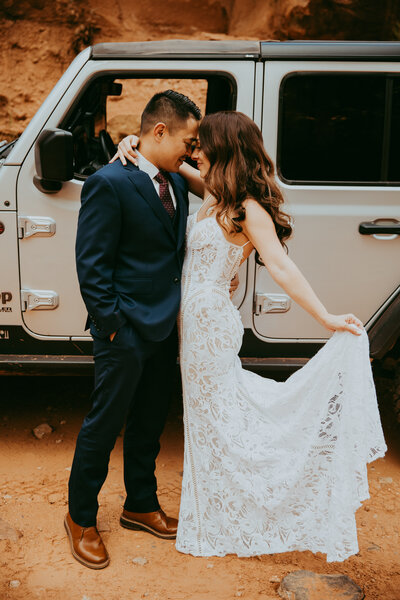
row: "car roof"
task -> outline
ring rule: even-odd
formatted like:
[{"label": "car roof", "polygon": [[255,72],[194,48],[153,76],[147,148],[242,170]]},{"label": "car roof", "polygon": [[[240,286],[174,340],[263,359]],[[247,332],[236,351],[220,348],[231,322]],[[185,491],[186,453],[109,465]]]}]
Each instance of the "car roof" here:
[{"label": "car roof", "polygon": [[91,58],[95,60],[106,59],[130,59],[134,58],[147,59],[177,59],[188,58],[192,59],[233,58],[267,60],[341,60],[400,61],[400,42],[358,41],[307,41],[301,40],[285,41],[221,40],[223,41],[177,40],[169,40],[142,42],[103,43],[94,45],[91,49]]},{"label": "car roof", "polygon": [[108,43],[97,44],[92,47],[92,59],[107,58],[162,58],[166,59],[177,58],[200,58],[243,57],[256,58],[260,57],[260,42],[256,41],[237,40],[219,41],[177,40],[165,40],[161,41],[148,42]]}]

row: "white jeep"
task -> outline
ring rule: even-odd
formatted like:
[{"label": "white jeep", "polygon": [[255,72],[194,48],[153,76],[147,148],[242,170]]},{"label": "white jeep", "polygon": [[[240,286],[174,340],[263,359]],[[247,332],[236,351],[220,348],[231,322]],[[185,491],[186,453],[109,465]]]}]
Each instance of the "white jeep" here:
[{"label": "white jeep", "polygon": [[[81,188],[86,177],[107,163],[122,135],[134,132],[144,103],[154,92],[172,87],[192,97],[205,113],[234,108],[252,117],[262,130],[266,148],[277,167],[277,180],[286,198],[284,210],[293,216],[294,235],[288,243],[289,253],[331,313],[353,312],[362,320],[370,338],[371,356],[381,358],[400,337],[400,42],[315,42],[177,41],[98,44],[81,52],[66,71],[19,139],[0,147],[0,230],[1,272],[0,307],[1,371],[25,373],[51,366],[54,372],[92,367],[91,338],[84,330],[86,311],[80,295],[75,268],[74,247]],[[301,367],[323,344],[330,334],[278,288],[255,252],[241,268],[240,285],[234,297],[244,324],[243,362],[250,367],[275,369]],[[192,211],[197,208],[201,199],[191,196]]]}]

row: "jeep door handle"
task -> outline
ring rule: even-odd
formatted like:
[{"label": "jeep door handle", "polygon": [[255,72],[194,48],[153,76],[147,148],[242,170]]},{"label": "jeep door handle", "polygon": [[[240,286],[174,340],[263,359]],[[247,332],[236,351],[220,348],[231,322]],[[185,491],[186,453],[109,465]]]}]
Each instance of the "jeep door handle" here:
[{"label": "jeep door handle", "polygon": [[393,219],[378,219],[368,222],[363,222],[359,224],[359,233],[364,235],[385,234],[389,234],[400,235],[400,221]]}]

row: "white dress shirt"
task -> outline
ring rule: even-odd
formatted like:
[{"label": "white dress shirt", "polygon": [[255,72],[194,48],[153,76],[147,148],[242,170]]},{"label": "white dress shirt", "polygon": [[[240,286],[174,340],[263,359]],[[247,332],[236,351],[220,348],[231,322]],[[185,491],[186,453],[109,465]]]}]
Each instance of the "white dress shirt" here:
[{"label": "white dress shirt", "polygon": [[[136,149],[137,156],[137,162],[138,168],[148,174],[153,184],[158,195],[160,196],[160,184],[153,178],[159,173],[159,169],[149,161]],[[172,186],[170,181],[168,185],[172,201],[176,211],[176,200]]]}]

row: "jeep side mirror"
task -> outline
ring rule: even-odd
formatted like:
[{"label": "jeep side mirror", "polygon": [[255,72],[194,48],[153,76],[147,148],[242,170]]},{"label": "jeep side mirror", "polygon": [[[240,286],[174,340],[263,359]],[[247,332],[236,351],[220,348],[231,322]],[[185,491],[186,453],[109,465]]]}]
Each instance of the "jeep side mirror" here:
[{"label": "jeep side mirror", "polygon": [[59,191],[62,187],[62,182],[73,179],[74,173],[73,137],[72,133],[59,129],[47,129],[42,131],[35,145],[35,164],[37,173],[34,177],[34,183],[39,190],[45,193],[54,193]]}]

